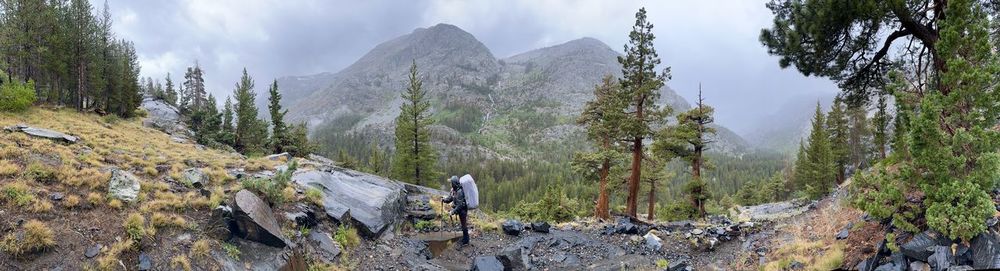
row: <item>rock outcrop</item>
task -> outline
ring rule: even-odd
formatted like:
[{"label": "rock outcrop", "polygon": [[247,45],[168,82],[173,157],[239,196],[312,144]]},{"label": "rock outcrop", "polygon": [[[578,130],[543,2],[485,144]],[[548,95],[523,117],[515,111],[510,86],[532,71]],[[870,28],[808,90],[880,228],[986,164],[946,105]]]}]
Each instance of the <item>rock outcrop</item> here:
[{"label": "rock outcrop", "polygon": [[253,193],[244,189],[236,193],[235,200],[233,218],[237,228],[236,235],[245,239],[255,241],[271,246],[281,248],[287,246],[287,242],[283,235],[271,208],[262,200]]},{"label": "rock outcrop", "polygon": [[143,122],[145,126],[154,128],[163,131],[177,139],[186,140],[191,137],[193,133],[189,130],[183,121],[177,108],[160,99],[149,97],[145,97],[141,104],[141,108],[145,109],[148,113]]},{"label": "rock outcrop", "polygon": [[795,200],[784,201],[751,206],[738,206],[731,211],[732,215],[736,216],[738,221],[773,221],[801,214],[813,207],[813,203],[805,200],[797,199]]},{"label": "rock outcrop", "polygon": [[292,178],[293,182],[302,186],[319,188],[322,193],[324,209],[328,216],[343,223],[348,221],[357,225],[364,235],[371,237],[377,237],[386,229],[402,220],[404,216],[404,209],[406,202],[406,190],[403,184],[377,176],[356,171],[333,167],[322,170],[301,170],[295,173]]}]

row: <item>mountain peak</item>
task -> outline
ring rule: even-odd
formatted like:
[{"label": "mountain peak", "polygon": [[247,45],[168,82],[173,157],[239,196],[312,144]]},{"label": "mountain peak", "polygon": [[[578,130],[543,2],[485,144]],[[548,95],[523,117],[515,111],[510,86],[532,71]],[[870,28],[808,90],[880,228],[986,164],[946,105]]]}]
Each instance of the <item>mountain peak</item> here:
[{"label": "mountain peak", "polygon": [[589,37],[584,37],[569,41],[561,45],[573,45],[584,47],[595,47],[611,49],[607,44],[595,38]]}]

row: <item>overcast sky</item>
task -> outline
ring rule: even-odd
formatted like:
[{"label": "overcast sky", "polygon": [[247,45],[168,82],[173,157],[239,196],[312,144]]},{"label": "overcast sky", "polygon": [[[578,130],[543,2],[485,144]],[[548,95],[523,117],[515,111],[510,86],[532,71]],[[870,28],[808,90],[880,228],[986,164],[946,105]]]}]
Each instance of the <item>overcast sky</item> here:
[{"label": "overcast sky", "polygon": [[[645,6],[657,37],[655,44],[664,64],[673,68],[673,79],[668,84],[691,102],[696,98],[699,81],[703,84],[706,101],[717,108],[717,122],[743,134],[751,131],[756,121],[771,114],[791,97],[836,93],[836,85],[825,78],[806,78],[793,69],[780,70],[776,57],[769,56],[757,40],[760,29],[770,25],[771,15],[763,1],[743,0],[577,1],[551,0],[455,1],[444,0],[424,1],[239,0],[109,0],[118,36],[134,41],[140,57],[143,75],[161,79],[170,71],[175,82],[180,81],[185,68],[197,60],[206,71],[205,79],[210,91],[220,98],[229,95],[244,66],[256,80],[259,93],[275,77],[335,72],[351,64],[376,45],[420,27],[428,27],[438,23],[453,24],[473,34],[499,58],[584,37],[594,37],[621,51],[639,7]],[[94,1],[95,8],[100,9],[102,3]]]}]

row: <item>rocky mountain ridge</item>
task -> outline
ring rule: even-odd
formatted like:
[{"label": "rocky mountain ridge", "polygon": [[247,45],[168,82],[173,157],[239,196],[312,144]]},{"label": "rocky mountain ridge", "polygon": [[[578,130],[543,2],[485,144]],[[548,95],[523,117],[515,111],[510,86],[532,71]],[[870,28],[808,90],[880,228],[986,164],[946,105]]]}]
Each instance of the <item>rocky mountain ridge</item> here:
[{"label": "rocky mountain ridge", "polygon": [[[338,124],[334,131],[351,132],[367,131],[389,145],[393,126],[401,100],[399,93],[407,87],[406,75],[412,61],[416,63],[433,106],[432,110],[438,121],[435,131],[448,137],[468,138],[472,135],[487,138],[492,142],[501,142],[488,147],[468,140],[462,144],[472,148],[482,147],[500,153],[522,153],[525,149],[513,147],[522,143],[512,143],[514,137],[526,137],[531,139],[528,145],[549,142],[565,142],[576,128],[574,121],[585,103],[591,99],[594,86],[606,75],[619,76],[621,72],[617,59],[620,54],[595,38],[584,38],[499,59],[471,34],[453,25],[439,24],[428,28],[422,28],[378,45],[350,66],[336,73],[325,73],[308,76],[283,77],[278,79],[286,107],[291,110],[287,117],[294,122],[307,122],[314,131],[330,132],[323,125]],[[719,151],[740,152],[746,149],[746,141],[719,125]],[[661,88],[660,105],[671,105],[675,112],[689,109],[691,105],[669,87]]]}]

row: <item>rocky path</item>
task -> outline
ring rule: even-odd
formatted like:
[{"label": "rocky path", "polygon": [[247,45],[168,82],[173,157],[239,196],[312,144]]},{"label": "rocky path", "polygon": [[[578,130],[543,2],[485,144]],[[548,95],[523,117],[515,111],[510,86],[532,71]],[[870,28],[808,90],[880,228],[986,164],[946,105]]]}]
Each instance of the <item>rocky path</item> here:
[{"label": "rocky path", "polygon": [[698,224],[683,222],[651,226],[647,228],[637,225],[635,231],[617,232],[620,221],[614,223],[586,220],[555,226],[547,232],[539,232],[526,229],[515,236],[501,232],[484,232],[472,229],[472,244],[465,246],[450,244],[460,237],[460,233],[400,233],[367,242],[352,253],[359,270],[469,270],[478,264],[480,270],[501,270],[506,267],[516,270],[620,270],[624,267],[630,270],[733,270],[757,265],[756,259],[750,260],[749,255],[756,255],[754,251],[782,236],[770,227],[745,223],[740,224],[724,221],[716,223]]}]

